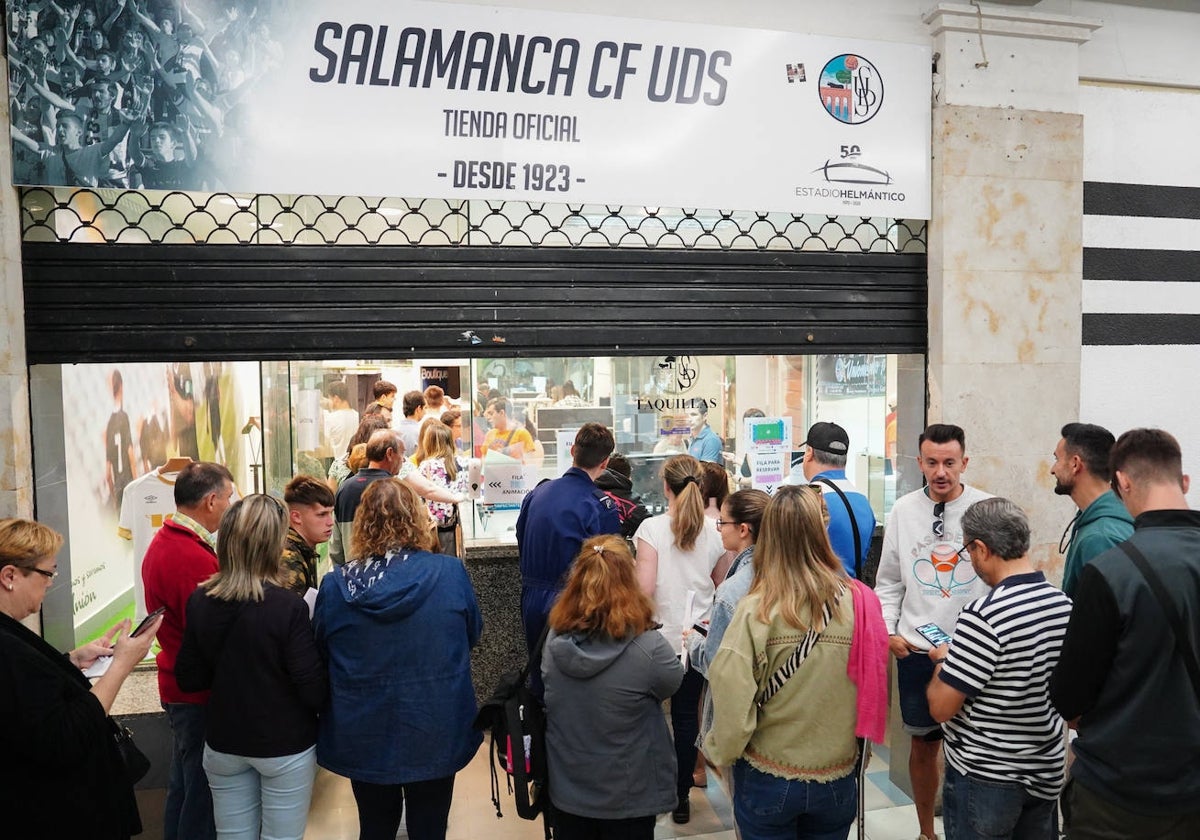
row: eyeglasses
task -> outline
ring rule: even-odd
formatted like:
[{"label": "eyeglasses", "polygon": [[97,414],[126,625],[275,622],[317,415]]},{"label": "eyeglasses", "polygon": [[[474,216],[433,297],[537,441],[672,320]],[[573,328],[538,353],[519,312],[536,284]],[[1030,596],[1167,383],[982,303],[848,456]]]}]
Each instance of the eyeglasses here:
[{"label": "eyeglasses", "polygon": [[34,572],[45,577],[50,580],[56,579],[59,573],[57,570],[49,571],[34,567],[34,568],[25,569],[25,571]]},{"label": "eyeglasses", "polygon": [[961,557],[963,553],[967,551],[968,547],[973,544],[977,540],[971,540],[964,543],[962,547],[955,552],[955,556]]},{"label": "eyeglasses", "polygon": [[933,510],[934,518],[932,525],[932,531],[934,536],[940,538],[944,537],[945,533],[945,528],[943,518],[945,507],[945,502],[936,502]]},{"label": "eyeglasses", "polygon": [[718,530],[727,525],[738,525],[743,523],[731,520],[723,520],[719,518],[714,522]]}]

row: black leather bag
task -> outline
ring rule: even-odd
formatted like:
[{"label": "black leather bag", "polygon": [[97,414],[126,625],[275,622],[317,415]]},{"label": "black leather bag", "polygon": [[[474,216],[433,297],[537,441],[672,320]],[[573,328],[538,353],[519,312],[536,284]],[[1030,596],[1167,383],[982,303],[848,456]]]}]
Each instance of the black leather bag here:
[{"label": "black leather bag", "polygon": [[110,717],[109,720],[116,745],[124,765],[126,776],[130,785],[134,785],[147,775],[152,764],[147,757],[138,747],[134,741],[132,733],[127,727],[119,723]]}]

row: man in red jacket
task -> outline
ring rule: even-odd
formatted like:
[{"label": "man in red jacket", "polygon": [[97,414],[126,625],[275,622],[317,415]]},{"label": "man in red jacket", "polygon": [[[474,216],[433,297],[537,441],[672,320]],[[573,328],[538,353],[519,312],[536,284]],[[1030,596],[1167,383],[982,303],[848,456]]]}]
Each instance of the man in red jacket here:
[{"label": "man in red jacket", "polygon": [[179,690],[174,673],[175,662],[183,640],[186,602],[199,583],[218,571],[215,533],[234,492],[233,476],[223,465],[195,461],[181,470],[173,488],[177,512],[170,516],[148,546],[142,568],[147,611],[166,608],[157,636],[161,649],[156,658],[160,697],[173,733],[173,750],[164,817],[164,840],[210,840],[215,837],[211,795],[202,765],[206,706],[209,692],[189,693]]}]

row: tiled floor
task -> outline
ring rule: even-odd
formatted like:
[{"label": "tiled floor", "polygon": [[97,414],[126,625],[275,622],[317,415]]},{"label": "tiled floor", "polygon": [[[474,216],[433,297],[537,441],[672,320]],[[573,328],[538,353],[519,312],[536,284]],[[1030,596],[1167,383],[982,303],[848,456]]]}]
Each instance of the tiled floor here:
[{"label": "tiled floor", "polygon": [[[523,820],[516,816],[511,797],[501,783],[503,817],[498,819],[490,799],[486,743],[470,765],[458,775],[447,840],[543,840],[542,823]],[[914,809],[908,797],[888,780],[888,749],[877,747],[868,768],[865,796],[866,816],[866,837],[870,840],[913,840],[918,834]],[[348,780],[320,770],[316,783],[305,840],[354,840],[357,836],[356,809]],[[735,840],[731,805],[714,774],[710,773],[706,791],[692,790],[692,820],[686,825],[676,826],[667,814],[659,818],[655,834],[657,840],[688,838],[692,840]],[[937,827],[941,835],[941,822],[938,818]]]}]

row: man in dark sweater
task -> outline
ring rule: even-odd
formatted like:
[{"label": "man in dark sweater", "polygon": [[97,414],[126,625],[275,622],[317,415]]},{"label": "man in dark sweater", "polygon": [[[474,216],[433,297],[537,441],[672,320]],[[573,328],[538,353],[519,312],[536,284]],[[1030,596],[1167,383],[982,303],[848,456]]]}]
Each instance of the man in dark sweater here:
[{"label": "man in dark sweater", "polygon": [[391,429],[382,429],[374,432],[368,440],[366,452],[369,464],[344,481],[338,489],[334,503],[334,515],[335,523],[330,542],[330,560],[337,565],[343,565],[349,558],[351,530],[355,514],[365,488],[375,481],[396,476],[402,464],[405,450],[400,433]]},{"label": "man in dark sweater", "polygon": [[1081,569],[1060,659],[1050,680],[1051,699],[1058,712],[1078,730],[1071,782],[1064,796],[1064,811],[1071,840],[1107,837],[1140,838],[1200,838],[1200,683],[1193,684],[1186,664],[1200,642],[1200,513],[1189,509],[1180,446],[1172,435],[1157,429],[1133,429],[1120,436],[1111,451],[1114,490],[1134,517],[1134,533],[1127,543],[1145,555],[1150,573],[1160,578],[1169,607],[1182,616],[1182,636],[1189,644],[1181,645],[1148,579],[1120,546],[1105,552]]}]

